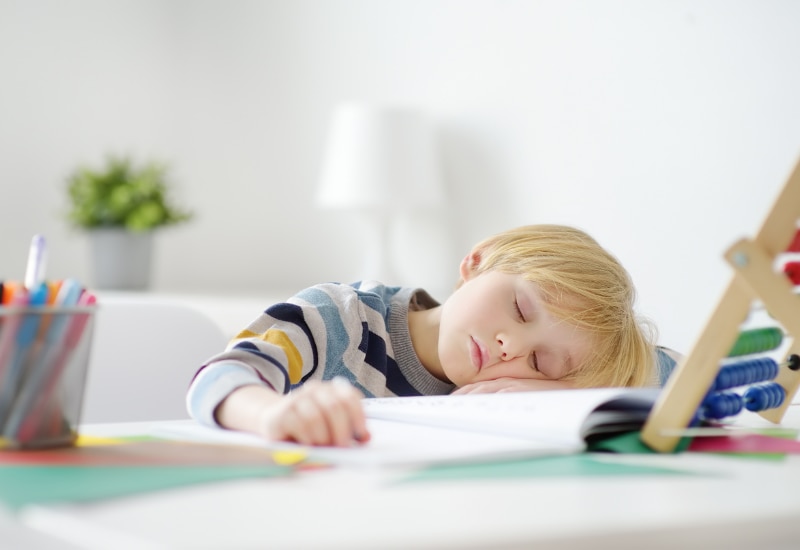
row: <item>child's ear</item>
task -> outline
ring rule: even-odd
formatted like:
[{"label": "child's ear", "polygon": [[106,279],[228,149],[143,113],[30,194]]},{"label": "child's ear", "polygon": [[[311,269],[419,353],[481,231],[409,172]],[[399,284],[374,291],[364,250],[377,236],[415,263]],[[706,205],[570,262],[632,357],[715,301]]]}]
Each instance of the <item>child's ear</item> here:
[{"label": "child's ear", "polygon": [[461,261],[460,268],[460,275],[463,281],[467,281],[475,275],[480,264],[481,258],[481,253],[477,250],[473,250]]}]

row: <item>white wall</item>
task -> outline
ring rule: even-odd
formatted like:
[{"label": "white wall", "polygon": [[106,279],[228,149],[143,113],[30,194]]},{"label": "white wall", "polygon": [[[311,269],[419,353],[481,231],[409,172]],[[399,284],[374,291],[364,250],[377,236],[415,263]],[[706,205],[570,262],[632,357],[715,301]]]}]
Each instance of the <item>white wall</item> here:
[{"label": "white wall", "polygon": [[686,350],[703,326],[731,273],[720,255],[737,238],[754,233],[800,154],[799,2],[788,0],[717,1],[329,0],[223,1],[205,0],[0,0],[0,278],[20,278],[31,234],[45,232],[51,244],[49,275],[89,278],[85,237],[64,224],[64,177],[77,163],[99,161],[107,152],[126,152],[170,160],[179,193],[198,214],[192,223],[159,234],[155,290],[255,292],[267,288],[299,288],[321,280],[356,280],[361,259],[357,223],[336,213],[316,211],[312,201],[330,111],[341,101],[354,99],[416,106],[436,117],[452,204],[440,225],[427,216],[404,227],[403,283],[429,286],[443,299],[456,274],[457,261],[472,243],[490,233],[523,223],[554,222],[578,225],[594,235],[623,261],[639,286],[639,311],[658,322],[664,343]]}]

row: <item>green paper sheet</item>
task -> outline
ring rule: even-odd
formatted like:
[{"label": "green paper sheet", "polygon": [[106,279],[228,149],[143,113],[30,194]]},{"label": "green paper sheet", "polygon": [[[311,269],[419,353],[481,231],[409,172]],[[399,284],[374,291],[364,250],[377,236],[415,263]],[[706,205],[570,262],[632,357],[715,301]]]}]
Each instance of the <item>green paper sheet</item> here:
[{"label": "green paper sheet", "polygon": [[[632,431],[609,437],[593,443],[589,443],[588,450],[592,452],[604,452],[634,454],[652,454],[655,452],[644,444],[641,440],[639,431]],[[674,452],[677,453],[685,451],[691,442],[691,438],[682,438],[679,442]]]},{"label": "green paper sheet", "polygon": [[507,478],[554,477],[632,475],[674,475],[685,474],[685,472],[654,466],[622,464],[598,460],[589,454],[574,454],[576,455],[553,456],[521,460],[453,465],[429,467],[408,477],[404,481],[433,481],[490,478],[498,479]]},{"label": "green paper sheet", "polygon": [[187,466],[183,465],[167,466],[40,466],[16,465],[0,467],[0,500],[13,510],[29,504],[47,504],[65,502],[84,502],[199,484],[244,478],[265,477],[288,475],[292,468],[272,465],[256,466]]}]

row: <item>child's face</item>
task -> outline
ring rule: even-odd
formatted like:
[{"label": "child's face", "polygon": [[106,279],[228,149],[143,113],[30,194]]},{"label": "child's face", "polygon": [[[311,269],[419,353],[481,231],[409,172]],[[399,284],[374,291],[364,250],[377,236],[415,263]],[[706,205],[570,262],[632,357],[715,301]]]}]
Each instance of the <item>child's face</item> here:
[{"label": "child's face", "polygon": [[591,344],[590,334],[552,316],[545,307],[536,284],[526,280],[520,275],[509,275],[495,270],[478,275],[468,271],[463,273],[465,281],[443,305],[438,344],[439,359],[444,373],[451,382],[458,386],[481,381],[505,378],[557,380],[568,374],[587,357]]}]

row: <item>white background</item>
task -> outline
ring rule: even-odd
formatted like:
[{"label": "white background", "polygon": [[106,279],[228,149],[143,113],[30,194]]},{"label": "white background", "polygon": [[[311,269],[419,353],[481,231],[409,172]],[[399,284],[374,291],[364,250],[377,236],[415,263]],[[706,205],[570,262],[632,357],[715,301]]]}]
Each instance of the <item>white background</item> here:
[{"label": "white background", "polygon": [[450,201],[444,212],[420,214],[401,225],[396,235],[400,283],[428,287],[442,301],[457,277],[457,263],[473,243],[493,232],[528,223],[551,222],[576,225],[590,232],[626,264],[639,289],[638,310],[660,326],[661,342],[686,352],[707,320],[731,274],[721,254],[737,238],[754,234],[800,154],[800,2],[788,0],[717,1],[329,0],[0,0],[0,278],[22,278],[30,236],[43,232],[51,244],[47,276],[90,279],[86,235],[67,226],[65,178],[79,164],[97,164],[110,152],[169,161],[178,197],[197,214],[191,223],[158,232],[153,290],[171,292],[254,294],[276,288],[296,290],[322,280],[356,281],[365,250],[359,246],[362,226],[345,213],[317,210],[313,200],[330,114],[340,102],[354,100],[418,107],[433,117],[437,125]]}]

